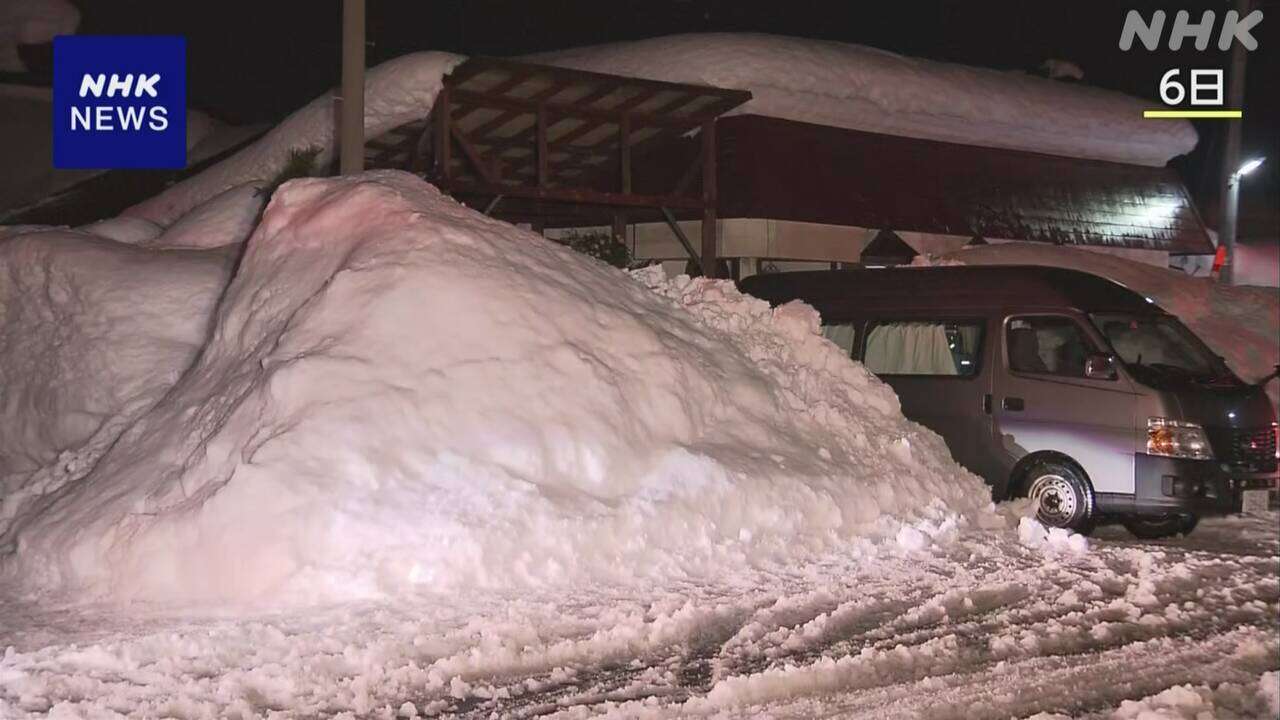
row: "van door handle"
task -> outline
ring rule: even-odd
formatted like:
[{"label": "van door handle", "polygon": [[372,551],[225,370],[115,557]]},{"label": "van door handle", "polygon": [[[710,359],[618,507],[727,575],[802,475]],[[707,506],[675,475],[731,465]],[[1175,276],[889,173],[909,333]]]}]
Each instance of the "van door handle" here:
[{"label": "van door handle", "polygon": [[993,400],[991,394],[984,394],[982,402],[982,409],[985,414],[991,414],[993,407]]},{"label": "van door handle", "polygon": [[1002,402],[1002,409],[1009,411],[1024,411],[1025,405],[1023,398],[1017,397],[1005,397]]}]

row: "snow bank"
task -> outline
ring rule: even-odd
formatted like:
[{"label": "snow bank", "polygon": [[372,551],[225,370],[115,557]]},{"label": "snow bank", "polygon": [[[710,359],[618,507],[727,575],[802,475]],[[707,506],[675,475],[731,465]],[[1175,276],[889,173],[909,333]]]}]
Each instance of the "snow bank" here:
[{"label": "snow bank", "polygon": [[125,216],[118,216],[79,227],[80,231],[125,244],[134,245],[144,244],[158,237],[162,233],[163,228],[145,219]]},{"label": "snow bank", "polygon": [[213,306],[230,273],[230,254],[222,252],[177,252],[157,254],[71,230],[51,230],[0,239],[0,428],[0,535],[6,531],[12,518],[33,511],[32,501],[84,473],[129,422],[157,402],[192,361],[205,338]]},{"label": "snow bank", "polygon": [[[1251,382],[1268,375],[1280,360],[1280,294],[1273,288],[1223,286],[1210,279],[1189,277],[1180,271],[1152,266],[1111,255],[1066,247],[1024,242],[1013,242],[963,248],[943,257],[943,261],[958,261],[968,264],[1013,264],[1044,265],[1077,269],[1112,279],[1152,299],[1163,308],[1178,317],[1229,364],[1245,380]],[[1272,380],[1266,389],[1274,405],[1280,409],[1280,382]]]},{"label": "snow bank", "polygon": [[[292,114],[256,142],[194,177],[179,183],[125,211],[126,215],[138,216],[166,226],[182,215],[217,195],[240,184],[270,180],[287,162],[290,151],[315,146],[323,149],[316,162],[322,166],[332,161],[335,148],[334,107],[332,96],[323,95]],[[433,105],[444,73],[463,60],[462,56],[437,52],[407,54],[368,70],[365,83],[365,136],[374,138],[398,126],[425,117]]]},{"label": "snow bank", "polygon": [[1025,74],[930,61],[851,44],[758,34],[688,34],[547,53],[529,57],[532,61],[606,73],[750,90],[754,99],[735,111],[901,136],[1155,166],[1194,149],[1198,138],[1190,122],[1153,122],[1142,117],[1145,101],[1119,93]]},{"label": "snow bank", "polygon": [[[298,601],[425,589],[525,586],[585,579],[626,582],[656,577],[678,578],[773,561],[786,563],[878,536],[891,540],[905,523],[934,535],[987,516],[987,486],[952,462],[940,437],[902,418],[892,391],[820,337],[817,313],[798,303],[777,308],[739,294],[730,283],[642,274],[636,279],[525,232],[471,212],[404,172],[376,172],[354,178],[294,181],[276,192],[216,312],[211,336],[193,367],[76,482],[67,484],[15,519],[0,536],[5,576],[31,590],[59,588],[155,597],[262,597]],[[104,297],[97,312],[146,311],[145,300]]]},{"label": "snow bank", "polygon": [[268,199],[264,184],[249,182],[229,189],[189,211],[172,224],[160,235],[146,242],[149,247],[178,248],[216,248],[242,243],[250,236]]}]

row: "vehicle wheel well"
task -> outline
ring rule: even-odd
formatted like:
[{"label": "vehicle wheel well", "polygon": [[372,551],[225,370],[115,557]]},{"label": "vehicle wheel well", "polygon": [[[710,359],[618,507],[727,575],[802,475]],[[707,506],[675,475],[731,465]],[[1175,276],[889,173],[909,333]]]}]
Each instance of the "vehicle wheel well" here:
[{"label": "vehicle wheel well", "polygon": [[1006,498],[1021,497],[1026,493],[1027,473],[1034,464],[1041,461],[1052,461],[1059,462],[1069,465],[1080,474],[1092,494],[1096,491],[1088,474],[1079,463],[1069,456],[1057,451],[1045,450],[1031,453],[1018,460],[1009,476],[1005,494]]}]

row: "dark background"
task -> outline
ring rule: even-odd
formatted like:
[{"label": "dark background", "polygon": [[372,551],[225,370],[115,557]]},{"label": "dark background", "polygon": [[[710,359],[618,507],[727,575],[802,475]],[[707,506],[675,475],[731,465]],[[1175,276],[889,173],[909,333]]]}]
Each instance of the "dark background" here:
[{"label": "dark background", "polygon": [[[407,52],[430,49],[501,56],[683,32],[732,31],[766,32],[860,43],[910,55],[996,68],[1033,70],[1049,57],[1070,60],[1083,68],[1087,83],[1157,100],[1158,79],[1169,67],[1228,67],[1227,52],[1195,51],[1189,42],[1180,52],[1148,51],[1137,42],[1129,53],[1118,50],[1118,40],[1127,10],[1165,10],[1190,9],[1194,21],[1207,8],[1223,13],[1233,5],[1227,1],[1169,2],[1094,0],[916,0],[909,2],[698,0],[368,0],[369,65]],[[312,0],[191,2],[170,0],[74,0],[83,13],[79,33],[173,33],[188,37],[189,102],[194,107],[233,123],[276,121],[339,82],[341,0]],[[1280,47],[1280,0],[1254,0],[1267,17],[1254,31],[1261,48],[1249,55],[1244,124],[1244,157],[1265,156],[1268,162],[1243,184],[1243,221],[1272,223],[1280,201]],[[1209,219],[1216,215],[1218,161],[1226,121],[1198,121],[1201,142],[1193,154],[1174,163]],[[18,77],[0,75],[0,81],[47,83],[47,74],[39,71]],[[29,48],[29,64],[42,65],[44,48]]]}]

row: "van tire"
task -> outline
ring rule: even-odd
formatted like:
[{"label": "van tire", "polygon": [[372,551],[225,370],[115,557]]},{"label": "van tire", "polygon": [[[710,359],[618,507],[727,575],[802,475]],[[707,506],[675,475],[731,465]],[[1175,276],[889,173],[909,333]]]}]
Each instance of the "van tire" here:
[{"label": "van tire", "polygon": [[1193,514],[1179,515],[1170,514],[1159,516],[1128,516],[1121,521],[1128,531],[1137,538],[1151,540],[1172,537],[1178,535],[1189,535],[1194,529],[1198,523],[1198,516]]},{"label": "van tire", "polygon": [[1086,535],[1092,530],[1096,504],[1093,489],[1082,471],[1072,463],[1054,458],[1046,458],[1032,463],[1023,474],[1019,487],[1021,496],[1038,500],[1036,519],[1046,526],[1070,529]]}]

